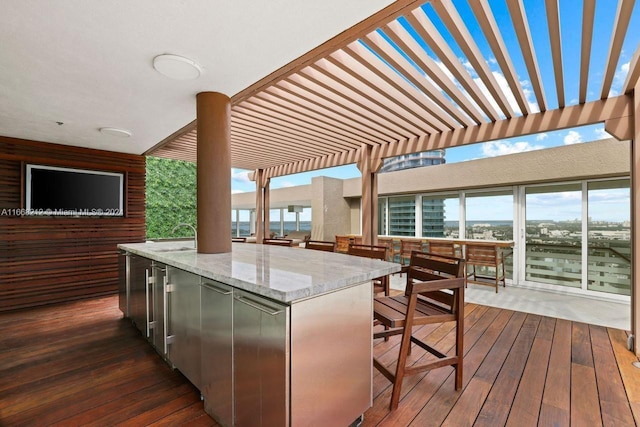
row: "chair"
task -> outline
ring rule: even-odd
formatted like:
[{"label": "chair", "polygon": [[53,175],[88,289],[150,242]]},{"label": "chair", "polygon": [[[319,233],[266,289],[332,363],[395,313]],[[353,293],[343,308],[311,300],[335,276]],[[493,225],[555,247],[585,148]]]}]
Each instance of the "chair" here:
[{"label": "chair", "polygon": [[[467,261],[467,268],[471,267],[471,272],[467,272],[467,282],[495,287],[495,292],[498,293],[499,284],[501,281],[506,288],[504,258],[502,249],[493,244],[481,243],[467,243],[465,256]],[[481,268],[483,274],[478,274],[477,267]],[[495,274],[489,275],[490,270],[495,270]]]},{"label": "chair", "polygon": [[292,247],[292,240],[288,239],[280,239],[264,238],[263,240],[263,244],[268,245],[272,245],[285,246]]},{"label": "chair", "polygon": [[387,247],[387,256],[386,260],[390,262],[395,262],[395,257],[397,253],[399,253],[395,248],[395,243],[393,239],[394,238],[382,237],[378,237],[378,245]]},{"label": "chair", "polygon": [[[379,297],[374,298],[374,319],[390,329],[374,333],[373,338],[386,338],[393,335],[402,335],[395,374],[374,357],[373,364],[383,375],[393,383],[393,388],[390,405],[390,410],[395,410],[398,406],[404,376],[417,374],[432,369],[450,365],[455,368],[455,390],[462,388],[463,376],[464,293],[465,283],[465,263],[463,259],[414,251],[411,256],[407,276],[407,285],[404,295]],[[456,337],[455,352],[452,356],[443,353],[412,335],[413,326],[456,321]],[[435,356],[436,360],[429,358],[426,362],[407,365],[407,358],[413,343]]]},{"label": "chair", "polygon": [[232,242],[242,242],[242,243],[246,242],[246,237],[232,237]]},{"label": "chair", "polygon": [[[364,257],[386,261],[387,248],[384,246],[357,244],[351,243],[348,247],[348,254],[351,255]],[[389,276],[387,275],[372,280],[374,289],[374,294],[383,291],[385,296],[390,295],[390,285]]]},{"label": "chair", "polygon": [[335,252],[336,243],[334,242],[322,241],[312,240],[308,240],[305,245],[305,248],[308,249],[324,251],[331,252]]},{"label": "chair", "polygon": [[449,241],[445,241],[429,240],[428,245],[428,252],[430,253],[448,256],[453,257],[460,257],[459,247],[456,243]]},{"label": "chair", "polygon": [[417,240],[408,240],[400,239],[400,262],[402,265],[406,265],[410,259],[413,251],[421,252],[423,251],[422,242]]},{"label": "chair", "polygon": [[344,253],[348,253],[349,244],[352,243],[352,239],[350,236],[342,235],[337,235],[335,236],[336,248],[336,252]]}]

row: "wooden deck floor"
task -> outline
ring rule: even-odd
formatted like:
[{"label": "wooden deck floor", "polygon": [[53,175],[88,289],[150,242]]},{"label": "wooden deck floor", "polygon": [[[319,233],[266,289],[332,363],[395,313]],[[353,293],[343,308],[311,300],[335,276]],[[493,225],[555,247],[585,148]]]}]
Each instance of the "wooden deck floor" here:
[{"label": "wooden deck floor", "polygon": [[[626,333],[622,331],[522,313],[468,304],[466,308],[465,341],[465,381],[463,390],[454,391],[452,369],[443,368],[405,379],[399,409],[389,413],[388,406],[391,389],[389,382],[374,369],[374,406],[365,413],[364,425],[407,426],[465,426],[537,425],[578,426],[634,426],[640,418],[640,371],[630,365],[636,358],[625,349]],[[197,391],[179,372],[171,370],[119,312],[115,296],[2,314],[0,321],[0,426],[87,425],[192,425],[213,426],[218,425],[205,414]],[[455,341],[450,325],[428,325],[415,332],[441,348],[451,347]],[[373,352],[391,364],[396,356],[398,339],[376,341]],[[425,354],[416,347],[409,360],[416,361]]]}]

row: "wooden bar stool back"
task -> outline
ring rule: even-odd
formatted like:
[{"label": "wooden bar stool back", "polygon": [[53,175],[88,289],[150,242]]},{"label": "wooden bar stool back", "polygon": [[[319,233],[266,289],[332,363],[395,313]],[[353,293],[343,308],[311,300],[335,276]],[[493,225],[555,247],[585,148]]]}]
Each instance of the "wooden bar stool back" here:
[{"label": "wooden bar stool back", "polygon": [[291,247],[292,245],[292,240],[290,239],[280,239],[264,238],[263,240],[263,244],[268,245],[286,246]]},{"label": "wooden bar stool back", "polygon": [[308,240],[305,245],[305,248],[308,249],[324,251],[331,252],[335,252],[335,248],[336,246],[335,242],[324,241],[312,240]]},{"label": "wooden bar stool back", "polygon": [[349,244],[353,242],[352,238],[350,236],[342,235],[337,235],[335,236],[336,248],[336,252],[344,253],[348,253]]},{"label": "wooden bar stool back", "polygon": [[[377,259],[385,261],[387,256],[387,248],[384,246],[357,244],[351,243],[348,247],[348,254],[351,255]],[[385,296],[388,296],[390,292],[390,287],[389,276],[387,275],[372,280],[375,294],[383,291]]]},{"label": "wooden bar stool back", "polygon": [[[461,389],[463,381],[463,352],[465,263],[463,259],[421,252],[412,252],[407,273],[407,287],[404,295],[379,297],[374,298],[374,319],[390,329],[374,333],[374,338],[386,338],[393,335],[402,335],[395,374],[375,357],[372,364],[394,384],[389,409],[394,410],[398,407],[402,384],[404,377],[440,367],[452,365],[455,370],[455,390]],[[446,354],[431,346],[412,335],[412,327],[420,325],[446,322],[456,322],[456,340],[454,354]],[[406,365],[412,342],[437,358],[425,362]]]},{"label": "wooden bar stool back", "polygon": [[460,253],[459,252],[459,247],[453,242],[439,241],[429,240],[429,247],[428,252],[435,254],[443,255],[453,257],[459,257]]},{"label": "wooden bar stool back", "polygon": [[[467,243],[465,247],[467,264],[467,268],[471,267],[471,271],[467,275],[467,282],[495,287],[495,292],[498,293],[500,281],[506,288],[504,259],[502,249],[492,244],[480,243]],[[480,275],[477,270],[481,270]]]},{"label": "wooden bar stool back", "polygon": [[422,252],[423,248],[422,242],[417,240],[408,240],[400,239],[400,261],[402,265],[408,265],[413,251]]},{"label": "wooden bar stool back", "polygon": [[386,260],[390,262],[395,262],[395,257],[396,253],[398,253],[395,249],[395,244],[393,238],[382,237],[378,237],[378,243],[377,241],[378,246],[385,246],[387,249],[387,256]]}]

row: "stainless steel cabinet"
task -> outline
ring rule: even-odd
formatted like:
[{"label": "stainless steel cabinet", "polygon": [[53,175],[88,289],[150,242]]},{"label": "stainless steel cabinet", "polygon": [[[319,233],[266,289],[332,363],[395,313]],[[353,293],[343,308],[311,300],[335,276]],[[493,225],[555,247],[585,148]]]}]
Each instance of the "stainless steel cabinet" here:
[{"label": "stainless steel cabinet", "polygon": [[150,338],[150,324],[153,315],[152,296],[149,280],[151,272],[151,260],[136,255],[130,254],[128,260],[129,270],[128,274],[129,278],[129,286],[130,298],[129,305],[130,317],[133,322],[146,338]]},{"label": "stainless steel cabinet", "polygon": [[232,335],[233,291],[230,286],[202,277],[201,288],[201,352],[202,394],[204,398],[205,410],[210,414],[223,426],[233,426],[233,344]]},{"label": "stainless steel cabinet", "polygon": [[200,325],[201,318],[200,313],[200,291],[200,276],[170,266],[166,266],[168,294],[168,326],[169,330],[167,334],[170,338],[168,352],[168,356],[173,365],[183,373],[197,388],[201,390],[201,368],[200,364],[201,354]]},{"label": "stainless steel cabinet", "polygon": [[168,351],[167,333],[168,329],[168,290],[166,272],[166,265],[154,261],[152,264],[152,287],[152,305],[153,307],[152,324],[150,340],[157,351],[166,359]]},{"label": "stainless steel cabinet", "polygon": [[288,397],[289,373],[289,359],[288,344],[289,340],[288,307],[250,293],[234,290],[233,325],[235,422],[235,426],[285,426],[289,424]]}]

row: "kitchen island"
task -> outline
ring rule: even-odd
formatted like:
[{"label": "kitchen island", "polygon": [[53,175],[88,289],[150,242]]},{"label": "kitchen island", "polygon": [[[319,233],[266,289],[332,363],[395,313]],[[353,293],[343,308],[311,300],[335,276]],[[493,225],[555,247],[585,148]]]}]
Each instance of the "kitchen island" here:
[{"label": "kitchen island", "polygon": [[370,279],[399,271],[399,264],[335,253],[266,245],[234,243],[231,253],[215,254],[198,254],[193,248],[193,241],[122,244],[118,246],[124,254],[121,289],[126,304],[120,306],[165,358],[201,390],[208,413],[223,425],[349,425],[371,405],[372,352],[372,290]]}]

